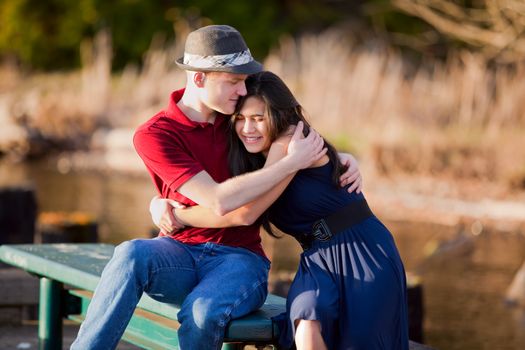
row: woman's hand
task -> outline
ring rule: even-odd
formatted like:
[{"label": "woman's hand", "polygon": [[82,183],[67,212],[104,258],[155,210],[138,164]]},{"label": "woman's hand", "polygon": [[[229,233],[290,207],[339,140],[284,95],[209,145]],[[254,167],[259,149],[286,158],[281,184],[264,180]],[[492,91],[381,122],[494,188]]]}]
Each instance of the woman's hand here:
[{"label": "woman's hand", "polygon": [[176,208],[184,208],[185,206],[174,200],[161,198],[156,196],[150,201],[150,208],[149,208],[153,223],[160,229],[162,234],[174,234],[179,230],[186,227],[178,221],[174,213]]},{"label": "woman's hand", "polygon": [[361,174],[359,169],[357,160],[350,154],[346,153],[339,153],[339,157],[342,165],[347,167],[347,169],[340,177],[340,185],[343,187],[349,184],[352,184],[348,189],[349,194],[355,190],[358,194],[362,192],[363,187],[363,183]]}]

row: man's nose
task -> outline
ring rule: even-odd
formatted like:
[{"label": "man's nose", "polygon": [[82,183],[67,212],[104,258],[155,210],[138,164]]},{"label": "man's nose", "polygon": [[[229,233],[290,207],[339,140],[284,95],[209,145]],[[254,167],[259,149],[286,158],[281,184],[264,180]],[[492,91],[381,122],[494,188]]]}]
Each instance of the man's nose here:
[{"label": "man's nose", "polygon": [[245,82],[244,81],[239,84],[239,87],[237,92],[239,96],[245,96],[247,93]]}]

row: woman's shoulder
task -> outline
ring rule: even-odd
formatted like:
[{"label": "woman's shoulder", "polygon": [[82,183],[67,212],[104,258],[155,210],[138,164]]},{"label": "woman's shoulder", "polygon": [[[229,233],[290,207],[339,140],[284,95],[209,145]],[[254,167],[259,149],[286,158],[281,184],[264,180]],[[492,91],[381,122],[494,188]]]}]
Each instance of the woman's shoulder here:
[{"label": "woman's shoulder", "polygon": [[320,168],[326,166],[330,163],[329,157],[326,155],[325,155],[319,159],[319,160],[312,164],[309,168]]}]

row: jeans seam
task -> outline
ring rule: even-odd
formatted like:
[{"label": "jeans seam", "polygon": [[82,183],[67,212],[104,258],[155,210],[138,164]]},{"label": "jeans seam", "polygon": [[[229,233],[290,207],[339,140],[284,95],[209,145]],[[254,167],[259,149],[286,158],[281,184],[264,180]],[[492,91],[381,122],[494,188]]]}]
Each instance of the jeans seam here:
[{"label": "jeans seam", "polygon": [[151,272],[151,274],[155,274],[160,273],[158,272],[165,269],[170,270],[178,270],[191,271],[195,271],[195,269],[194,268],[180,267],[160,267],[153,269]]},{"label": "jeans seam", "polygon": [[[129,324],[129,322],[127,323],[121,322],[121,324],[118,330],[113,338],[111,342],[111,346],[112,345],[110,349],[115,349],[117,345],[125,331],[125,330]],[[133,316],[133,313],[136,307],[137,306],[131,306],[133,307],[128,307],[128,315],[131,311],[131,315],[129,318],[130,321]]]},{"label": "jeans seam", "polygon": [[[249,297],[251,295],[262,285],[267,282],[263,280],[259,280],[253,284],[252,283],[252,288],[241,295],[241,297],[236,300],[233,304],[226,308],[226,309],[222,316],[219,320],[218,325],[221,327],[217,329],[215,336],[215,345],[218,346],[220,342],[221,338],[221,333],[224,339],[224,331],[226,324],[226,320],[231,314],[234,309],[239,306],[242,302],[246,301]],[[221,330],[222,327],[222,333]]]}]

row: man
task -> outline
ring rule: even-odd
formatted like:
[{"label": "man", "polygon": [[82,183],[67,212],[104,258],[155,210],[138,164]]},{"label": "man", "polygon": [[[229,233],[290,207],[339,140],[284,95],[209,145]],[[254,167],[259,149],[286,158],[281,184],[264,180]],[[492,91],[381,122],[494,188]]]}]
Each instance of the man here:
[{"label": "man", "polygon": [[[322,138],[313,131],[304,139],[298,127],[293,138],[294,150],[278,161],[259,171],[230,179],[227,161],[227,116],[233,113],[238,98],[246,93],[244,82],[248,75],[259,71],[263,68],[251,55],[240,33],[230,26],[214,25],[201,28],[189,34],[186,42],[184,56],[176,63],[187,72],[186,88],[172,93],[168,108],[160,112],[140,127],[134,137],[135,148],[143,160],[161,197],[175,200],[185,205],[199,204],[212,209],[220,215],[244,206],[262,195],[269,204],[277,198],[295,172],[308,166],[324,155]],[[260,307],[266,298],[269,263],[262,249],[258,225],[252,225],[221,229],[187,228],[172,236],[165,233],[154,239],[137,239],[120,244],[104,271],[76,340],[71,349],[114,349],[122,335],[143,292],[157,300],[182,305],[177,318],[181,325],[178,331],[179,343],[182,349],[220,349],[225,327],[230,319],[240,317]]]}]

